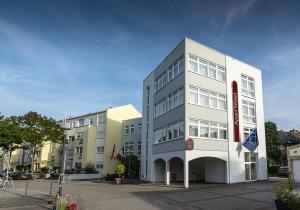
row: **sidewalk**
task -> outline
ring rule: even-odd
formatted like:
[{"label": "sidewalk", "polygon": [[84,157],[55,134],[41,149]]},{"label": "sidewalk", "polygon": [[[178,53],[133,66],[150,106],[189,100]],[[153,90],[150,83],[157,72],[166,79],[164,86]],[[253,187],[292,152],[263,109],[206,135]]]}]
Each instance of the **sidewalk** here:
[{"label": "sidewalk", "polygon": [[18,194],[4,190],[0,189],[0,210],[35,210],[52,209],[52,205],[48,204],[49,198],[48,196],[33,197],[29,196],[22,196]]}]

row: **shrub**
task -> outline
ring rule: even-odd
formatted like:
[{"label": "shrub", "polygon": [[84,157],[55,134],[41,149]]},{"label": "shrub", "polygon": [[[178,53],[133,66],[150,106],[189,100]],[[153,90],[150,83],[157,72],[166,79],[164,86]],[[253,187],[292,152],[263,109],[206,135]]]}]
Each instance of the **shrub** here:
[{"label": "shrub", "polygon": [[108,173],[105,178],[106,181],[114,181],[117,176],[115,175],[117,174],[110,174]]},{"label": "shrub", "polygon": [[89,162],[85,165],[85,173],[87,174],[91,174],[96,173],[95,167],[94,164],[95,163]]}]

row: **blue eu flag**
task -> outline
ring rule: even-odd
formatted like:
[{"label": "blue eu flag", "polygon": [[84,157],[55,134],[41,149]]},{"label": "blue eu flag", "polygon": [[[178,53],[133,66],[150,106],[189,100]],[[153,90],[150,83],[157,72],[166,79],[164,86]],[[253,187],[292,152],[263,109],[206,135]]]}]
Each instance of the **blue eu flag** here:
[{"label": "blue eu flag", "polygon": [[251,153],[253,153],[259,144],[258,140],[257,129],[254,129],[247,139],[244,141],[243,146],[247,148]]}]

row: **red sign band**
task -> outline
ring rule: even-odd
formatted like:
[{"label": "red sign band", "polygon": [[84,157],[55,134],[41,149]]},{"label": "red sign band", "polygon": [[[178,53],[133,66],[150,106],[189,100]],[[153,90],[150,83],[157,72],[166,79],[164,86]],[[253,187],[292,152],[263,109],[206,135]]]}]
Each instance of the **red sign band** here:
[{"label": "red sign band", "polygon": [[232,86],[233,108],[233,112],[234,130],[234,140],[235,142],[239,142],[240,140],[240,136],[239,119],[239,114],[238,97],[238,85],[236,81],[234,81],[232,82]]}]

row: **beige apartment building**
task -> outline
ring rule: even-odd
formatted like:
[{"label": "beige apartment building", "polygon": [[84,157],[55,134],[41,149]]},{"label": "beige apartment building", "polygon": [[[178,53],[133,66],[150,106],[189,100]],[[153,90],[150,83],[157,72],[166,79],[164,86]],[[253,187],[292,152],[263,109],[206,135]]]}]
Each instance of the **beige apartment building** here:
[{"label": "beige apartment building", "polygon": [[[66,127],[66,132],[67,144],[65,145],[66,159],[66,170],[71,169],[84,169],[87,163],[93,163],[99,174],[105,175],[109,173],[114,173],[119,162],[115,157],[116,157],[121,148],[122,126],[122,121],[125,120],[142,117],[141,115],[134,106],[130,104],[113,108],[109,108],[105,110],[97,112],[69,118],[64,121],[60,121],[61,126]],[[62,167],[62,160],[55,160],[52,158],[55,167],[56,166]]]}]

